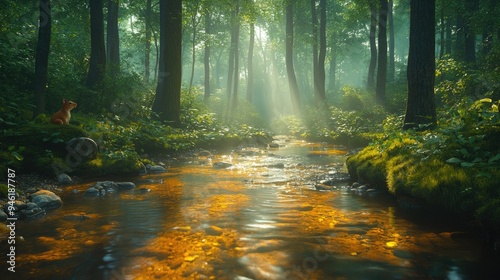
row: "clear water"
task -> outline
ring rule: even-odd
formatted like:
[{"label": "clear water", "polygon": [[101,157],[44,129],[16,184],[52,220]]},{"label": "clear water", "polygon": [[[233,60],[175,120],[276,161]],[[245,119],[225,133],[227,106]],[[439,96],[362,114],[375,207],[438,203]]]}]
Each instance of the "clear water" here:
[{"label": "clear water", "polygon": [[[344,172],[345,156],[333,147],[296,142],[291,142],[279,150],[247,152],[247,156],[234,154],[216,156],[212,158],[194,158],[171,167],[168,173],[131,179],[139,183],[146,178],[150,181],[139,186],[151,189],[147,194],[134,191],[117,193],[98,198],[88,198],[72,193],[72,189],[85,190],[91,183],[67,187],[59,194],[64,202],[63,208],[50,212],[42,221],[18,222],[15,234],[24,238],[17,243],[16,274],[7,272],[4,261],[0,266],[5,268],[1,279],[315,279],[498,279],[498,265],[482,253],[480,243],[471,233],[461,233],[462,229],[428,217],[420,217],[403,212],[392,199],[386,195],[359,196],[345,188],[346,183],[339,183],[334,190],[319,191],[314,188],[318,177],[329,173]],[[227,169],[214,169],[209,163],[223,160],[234,165]],[[0,244],[1,252],[7,252],[7,244],[3,239]],[[83,219],[74,219],[79,215],[83,215]]]}]

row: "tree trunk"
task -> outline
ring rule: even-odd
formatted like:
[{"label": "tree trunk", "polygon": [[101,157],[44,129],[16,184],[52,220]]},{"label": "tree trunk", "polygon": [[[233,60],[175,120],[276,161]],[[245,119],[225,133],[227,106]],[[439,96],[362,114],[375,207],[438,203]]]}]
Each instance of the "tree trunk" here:
[{"label": "tree trunk", "polygon": [[247,89],[246,98],[249,103],[252,103],[253,95],[253,82],[254,78],[253,71],[253,57],[255,38],[255,24],[252,22],[250,25],[250,33],[249,46],[247,64],[248,71],[247,84]]},{"label": "tree trunk", "polygon": [[35,83],[34,93],[35,107],[33,113],[33,118],[45,112],[45,105],[48,70],[48,62],[50,46],[51,32],[51,5],[50,0],[39,0],[39,29],[38,38],[35,61]]},{"label": "tree trunk", "polygon": [[145,71],[144,80],[149,83],[150,75],[150,64],[151,42],[151,17],[152,11],[151,13],[152,5],[151,0],[147,0],[146,6],[145,19]]},{"label": "tree trunk", "polygon": [[286,68],[288,80],[289,88],[292,102],[293,110],[296,115],[300,115],[301,108],[300,101],[300,96],[296,77],[294,69],[293,56],[294,27],[293,14],[293,1],[286,1],[286,43],[285,56]]},{"label": "tree trunk", "polygon": [[[471,20],[468,20],[465,25],[465,30],[464,28],[465,36],[465,61],[469,63],[474,65],[476,62],[476,35],[473,28]],[[466,4],[466,11],[471,14],[468,16],[472,16],[476,13],[478,6],[478,0],[467,0],[465,6]]]},{"label": "tree trunk", "polygon": [[388,8],[388,12],[389,34],[389,58],[388,81],[393,82],[395,78],[395,38],[394,27],[393,6],[393,0],[389,0]]},{"label": "tree trunk", "polygon": [[236,1],[236,13],[237,17],[236,18],[235,33],[235,37],[234,60],[234,67],[233,90],[233,96],[231,106],[231,114],[233,114],[236,109],[238,102],[238,97],[239,75],[239,36],[240,32],[239,9],[239,1]]},{"label": "tree trunk", "polygon": [[427,124],[433,126],[436,124],[436,113],[434,92],[435,72],[435,0],[422,1],[420,0],[410,0],[411,9],[410,16],[410,40],[407,77],[408,79],[408,97],[404,124],[404,128],[415,128],[421,124]]},{"label": "tree trunk", "polygon": [[180,126],[180,105],[181,79],[182,63],[181,65],[182,51],[182,0],[176,0],[166,1],[162,0],[160,3],[160,55],[158,81],[155,99],[153,105],[152,110],[158,114],[161,120],[169,122],[175,126]]},{"label": "tree trunk", "polygon": [[375,89],[375,72],[377,61],[377,48],[376,43],[377,11],[377,7],[376,2],[375,4],[373,0],[369,2],[370,6],[371,14],[370,33],[369,35],[370,57],[370,62],[368,71],[367,82],[367,90],[371,90]]},{"label": "tree trunk", "polygon": [[210,84],[210,59],[211,45],[210,47],[211,42],[210,37],[209,37],[211,33],[211,14],[208,8],[205,14],[205,32],[206,36],[205,43],[204,49],[205,47],[204,60],[204,101],[207,102],[210,97],[211,93]]},{"label": "tree trunk", "polygon": [[119,73],[120,69],[119,41],[118,17],[119,5],[119,0],[108,0],[107,5],[108,10],[107,17],[107,30],[106,34],[107,46],[106,50],[107,52],[107,60],[109,69],[112,77],[113,77]]},{"label": "tree trunk", "polygon": [[312,42],[313,56],[313,84],[316,107],[320,107],[324,103],[321,95],[320,74],[319,65],[318,42],[318,19],[316,9],[316,0],[310,0],[311,12],[312,18],[312,36],[313,44]]},{"label": "tree trunk", "polygon": [[326,77],[325,72],[326,47],[326,0],[320,0],[320,31],[319,35],[320,37],[320,41],[318,63],[318,80],[317,78],[318,86],[318,94],[320,98],[322,107],[325,108],[327,107],[326,99],[325,86],[325,81]]},{"label": "tree trunk", "polygon": [[446,26],[445,31],[446,35],[445,52],[446,54],[451,55],[452,51],[452,26],[451,21],[449,16],[447,16],[446,19]]},{"label": "tree trunk", "polygon": [[199,23],[199,21],[197,21],[197,16],[199,8],[199,1],[196,1],[194,10],[191,16],[191,21],[193,30],[192,31],[192,48],[191,53],[192,51],[192,57],[191,72],[190,81],[188,89],[189,93],[191,93],[193,84],[195,67],[196,57],[196,41],[197,27]]},{"label": "tree trunk", "polygon": [[103,4],[103,0],[90,0],[90,16],[91,38],[91,51],[89,65],[89,69],[87,79],[87,87],[91,89],[95,88],[98,83],[104,78],[104,74],[106,69],[106,56],[104,36],[104,25]]},{"label": "tree trunk", "polygon": [[231,40],[229,53],[228,70],[228,75],[226,89],[227,99],[225,117],[228,121],[231,118],[232,108],[231,108],[234,103],[233,99],[235,95],[233,97],[233,91],[235,87],[232,86],[237,83],[233,80],[238,77],[235,74],[236,58],[238,38],[237,38],[239,30],[238,26],[237,21],[239,21],[238,16],[239,8],[238,10],[239,5],[239,1],[237,0],[236,5],[232,11],[231,22]]},{"label": "tree trunk", "polygon": [[444,0],[441,0],[440,5],[440,43],[439,41],[440,51],[439,58],[442,59],[445,53],[445,13]]},{"label": "tree trunk", "polygon": [[379,22],[378,25],[379,29],[378,38],[378,47],[379,45],[378,54],[377,82],[376,89],[376,99],[378,103],[383,105],[385,102],[385,98],[387,75],[387,36],[386,32],[387,26],[387,20],[388,4],[387,0],[380,0]]}]

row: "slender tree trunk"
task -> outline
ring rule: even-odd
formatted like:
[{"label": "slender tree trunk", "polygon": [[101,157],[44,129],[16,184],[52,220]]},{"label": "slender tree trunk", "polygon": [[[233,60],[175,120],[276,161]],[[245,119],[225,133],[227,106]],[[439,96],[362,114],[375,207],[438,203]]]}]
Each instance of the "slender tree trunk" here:
[{"label": "slender tree trunk", "polygon": [[456,16],[455,34],[455,46],[454,57],[459,60],[464,61],[465,59],[465,31],[464,33],[465,25],[464,18],[461,12],[458,12]]},{"label": "slender tree trunk", "polygon": [[285,0],[286,4],[286,49],[285,58],[287,74],[290,93],[292,102],[293,110],[296,115],[300,115],[301,108],[300,101],[300,96],[296,77],[294,69],[293,56],[294,27],[293,14],[293,2]]},{"label": "slender tree trunk", "polygon": [[237,104],[237,101],[233,100],[237,95],[232,93],[237,86],[237,82],[233,79],[237,78],[236,71],[236,65],[238,48],[239,24],[239,18],[239,0],[237,0],[234,8],[232,12],[231,21],[231,41],[229,55],[227,84],[226,88],[227,94],[227,100],[225,117],[228,121],[230,119],[232,114],[233,104]]},{"label": "slender tree trunk", "polygon": [[108,0],[107,3],[108,12],[107,13],[107,30],[106,34],[107,46],[106,50],[107,52],[107,59],[111,76],[113,77],[119,73],[120,69],[119,41],[118,17],[119,7],[119,0]]},{"label": "slender tree trunk", "polygon": [[333,44],[332,42],[331,51],[331,55],[329,63],[329,76],[328,89],[330,93],[331,94],[335,92],[336,84],[336,52]]},{"label": "slender tree trunk", "polygon": [[445,53],[445,8],[444,4],[445,0],[441,0],[440,5],[440,41],[439,43],[440,47],[440,51],[439,58],[442,59]]},{"label": "slender tree trunk", "polygon": [[231,114],[233,114],[236,109],[238,102],[238,97],[239,75],[239,37],[240,32],[239,11],[239,1],[237,1],[237,20],[235,28],[235,39],[234,62],[234,66],[233,95],[231,107]]},{"label": "slender tree trunk", "polygon": [[393,6],[393,0],[389,0],[388,7],[388,12],[389,34],[389,62],[388,77],[389,82],[393,82],[395,78],[395,38],[394,27]]},{"label": "slender tree trunk", "polygon": [[150,64],[151,42],[151,18],[152,2],[151,0],[147,0],[146,4],[145,21],[145,71],[144,80],[149,83],[150,77]]},{"label": "slender tree trunk", "polygon": [[313,84],[316,107],[320,107],[324,104],[323,100],[321,96],[320,81],[319,59],[318,48],[318,19],[316,9],[316,0],[310,0],[311,12],[312,18],[312,37],[313,41],[312,45],[313,49]]},{"label": "slender tree trunk", "polygon": [[370,6],[371,15],[370,32],[369,36],[370,56],[370,62],[368,70],[367,83],[367,90],[375,90],[375,72],[377,61],[377,48],[376,43],[377,11],[377,7],[376,3],[372,0],[369,2]]},{"label": "slender tree trunk", "polygon": [[33,118],[45,112],[45,105],[48,71],[48,61],[50,48],[51,32],[51,5],[50,0],[39,0],[39,29],[38,38],[35,61],[35,84],[34,93],[35,107],[33,113]]},{"label": "slender tree trunk", "polygon": [[205,75],[204,80],[204,101],[207,102],[211,95],[210,82],[210,61],[211,45],[210,47],[211,42],[210,37],[209,37],[211,33],[211,14],[208,8],[205,14],[205,31],[206,37],[205,41],[204,66],[204,71]]},{"label": "slender tree trunk", "polygon": [[408,79],[408,96],[404,128],[415,128],[422,124],[428,124],[432,126],[436,125],[436,113],[434,92],[435,72],[435,0],[422,1],[420,0],[410,0],[411,9],[410,20],[410,40],[407,77]]},{"label": "slender tree trunk", "polygon": [[325,83],[326,77],[325,70],[326,48],[326,0],[320,0],[320,30],[319,34],[320,40],[320,44],[318,62],[318,94],[321,100],[321,106],[326,109],[327,105],[326,100]]},{"label": "slender tree trunk", "polygon": [[95,88],[98,83],[104,78],[104,74],[106,69],[106,56],[104,36],[104,25],[103,4],[103,0],[90,0],[90,10],[91,44],[91,52],[90,56],[89,69],[86,83],[88,88]]},{"label": "slender tree trunk", "polygon": [[[465,61],[471,64],[476,64],[476,35],[473,28],[470,20],[466,22],[464,31],[465,33]],[[466,0],[466,9],[472,16],[476,13],[478,6],[478,0]]]},{"label": "slender tree trunk", "polygon": [[182,0],[172,0],[170,1],[160,1],[160,53],[158,82],[156,90],[156,94],[152,110],[158,114],[161,120],[166,121],[175,126],[180,126],[180,102],[182,67],[181,61],[182,55]]},{"label": "slender tree trunk", "polygon": [[378,47],[379,45],[378,54],[378,65],[377,74],[376,97],[377,101],[380,105],[385,103],[385,98],[387,75],[387,36],[386,32],[387,26],[387,17],[388,5],[387,0],[380,0],[381,7],[379,13],[379,20]]},{"label": "slender tree trunk", "polygon": [[246,97],[248,102],[252,104],[253,94],[253,82],[254,78],[253,71],[253,57],[255,38],[255,24],[252,22],[250,25],[250,33],[249,46],[247,63],[248,67],[247,89]]},{"label": "slender tree trunk", "polygon": [[196,5],[192,15],[191,14],[192,28],[193,28],[192,35],[192,51],[191,49],[192,54],[192,58],[190,82],[189,85],[188,92],[191,93],[194,79],[194,75],[196,58],[196,41],[197,27],[199,23],[199,20],[197,20],[197,16],[199,8],[199,1],[196,1],[195,5]]},{"label": "slender tree trunk", "polygon": [[452,26],[451,21],[449,16],[447,16],[446,19],[446,26],[445,31],[446,35],[445,52],[447,55],[451,55],[452,51]]}]

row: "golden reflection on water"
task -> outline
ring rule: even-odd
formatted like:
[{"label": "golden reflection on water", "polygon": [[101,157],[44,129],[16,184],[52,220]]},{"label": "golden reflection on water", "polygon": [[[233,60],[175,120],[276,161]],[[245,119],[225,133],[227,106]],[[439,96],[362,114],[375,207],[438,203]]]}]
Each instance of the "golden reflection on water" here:
[{"label": "golden reflection on water", "polygon": [[[305,174],[303,166],[280,168],[267,168],[264,157],[249,158],[225,157],[219,159],[231,161],[233,168],[219,170],[206,165],[192,164],[170,168],[169,173],[150,175],[144,178],[154,180],[144,185],[152,192],[142,195],[132,192],[120,193],[114,203],[122,203],[125,208],[128,203],[143,201],[149,203],[170,204],[167,211],[154,221],[156,229],[139,243],[133,242],[125,257],[111,273],[117,279],[189,279],[234,279],[239,276],[255,279],[353,279],[340,272],[347,266],[379,269],[406,268],[410,269],[406,277],[421,277],[417,270],[421,256],[436,255],[452,258],[461,245],[452,239],[450,233],[425,231],[409,221],[399,218],[394,207],[381,205],[369,206],[361,203],[359,208],[341,207],[344,200],[350,203],[360,203],[346,191],[315,191],[299,177],[316,173],[320,174],[326,170],[307,169]],[[36,252],[18,255],[19,262],[25,265],[59,261],[74,258],[112,244],[111,236],[117,240],[121,235],[115,235],[124,221],[116,221],[114,217],[125,215],[122,207],[107,208],[105,215],[83,203],[61,210],[64,214],[87,215],[88,219],[83,221],[65,220],[58,215],[48,219],[61,219],[50,236],[41,235],[27,241],[37,244]],[[337,154],[335,149],[315,149],[307,152],[327,156]],[[50,276],[50,271],[43,271],[43,266],[32,269],[33,275],[40,271]],[[89,184],[73,185],[74,189],[85,190]],[[285,178],[284,183],[276,183],[276,178]],[[149,228],[137,228],[135,235]],[[127,230],[138,222],[133,220]],[[112,203],[108,199],[101,203]]]}]

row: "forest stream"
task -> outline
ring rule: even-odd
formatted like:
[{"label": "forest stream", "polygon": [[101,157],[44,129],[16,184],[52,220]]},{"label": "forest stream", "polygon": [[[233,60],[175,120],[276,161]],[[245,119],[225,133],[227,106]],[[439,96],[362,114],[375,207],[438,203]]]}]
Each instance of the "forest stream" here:
[{"label": "forest stream", "polygon": [[[441,219],[436,221],[431,214],[423,217],[404,210],[387,194],[374,191],[361,194],[350,190],[345,168],[346,151],[338,147],[283,138],[279,150],[251,149],[219,155],[204,154],[171,165],[166,173],[126,179],[137,183],[137,190],[119,192],[97,197],[84,197],[83,193],[93,182],[65,187],[59,194],[64,202],[64,207],[49,212],[43,220],[18,221],[15,234],[23,239],[16,245],[16,272],[8,275],[20,279],[308,279],[493,279],[496,268],[482,252],[480,241],[474,234]],[[330,180],[329,184],[322,186],[320,180]],[[223,167],[220,162],[229,163]]]}]

